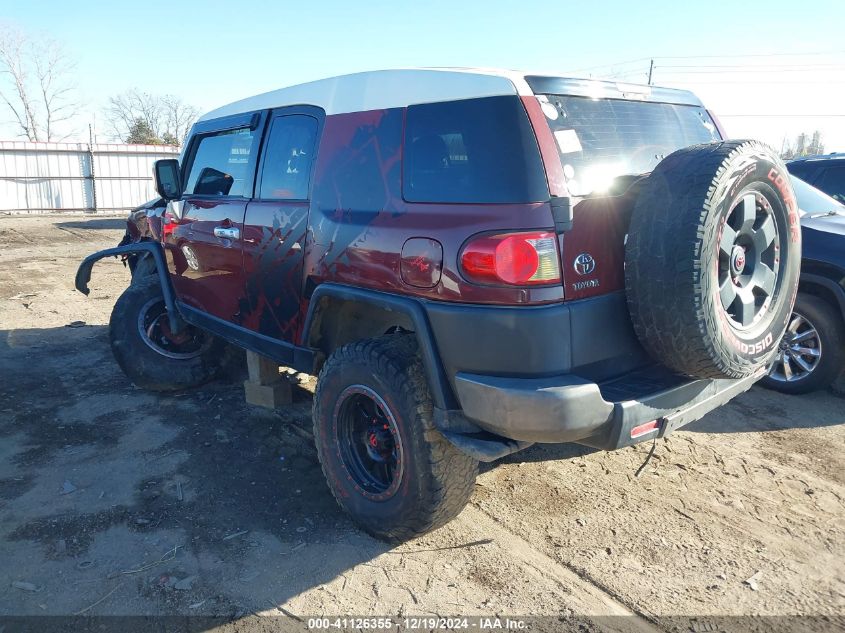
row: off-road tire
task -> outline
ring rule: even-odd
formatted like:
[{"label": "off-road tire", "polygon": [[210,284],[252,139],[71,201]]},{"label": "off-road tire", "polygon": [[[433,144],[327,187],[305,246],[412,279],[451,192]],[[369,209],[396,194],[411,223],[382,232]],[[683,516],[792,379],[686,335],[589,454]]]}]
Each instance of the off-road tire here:
[{"label": "off-road tire", "polygon": [[[680,373],[699,378],[744,378],[762,370],[772,360],[789,320],[796,293],[800,264],[800,230],[796,204],[786,168],[773,150],[756,141],[725,141],[685,148],[665,157],[643,184],[633,212],[625,249],[625,279],[628,307],[636,333],[647,351],[659,362]],[[727,218],[749,197],[758,202],[754,205],[760,223],[772,219],[777,231],[765,255],[774,259],[775,280],[768,295],[763,294],[753,320],[736,325],[720,297],[719,276],[725,261],[719,250],[728,234]],[[744,248],[742,258],[730,256],[730,265],[745,265]]]},{"label": "off-road tire", "polygon": [[787,394],[803,394],[828,387],[845,368],[845,327],[841,313],[822,298],[799,292],[793,312],[803,317],[816,330],[820,342],[821,352],[818,363],[809,374],[794,381],[788,382],[767,376],[760,381],[762,386]]},{"label": "off-road tire", "polygon": [[[414,335],[397,334],[348,344],[338,349],[328,358],[319,375],[313,406],[314,434],[319,460],[330,489],[339,504],[363,530],[380,539],[392,542],[401,542],[442,526],[460,513],[470,498],[478,470],[478,462],[457,449],[434,428],[432,400]],[[398,489],[388,499],[374,500],[362,494],[344,463],[336,436],[336,414],[339,399],[347,387],[361,385],[373,390],[389,406],[401,439],[404,467]]]},{"label": "off-road tire", "polygon": [[217,377],[230,361],[231,352],[224,342],[207,334],[208,343],[203,346],[200,354],[191,358],[171,358],[156,352],[144,340],[138,326],[139,314],[152,300],[163,297],[159,280],[155,275],[144,279],[137,278],[120,296],[114,306],[109,323],[111,348],[115,358],[126,376],[137,386],[148,390],[164,392],[182,390],[198,386]]}]

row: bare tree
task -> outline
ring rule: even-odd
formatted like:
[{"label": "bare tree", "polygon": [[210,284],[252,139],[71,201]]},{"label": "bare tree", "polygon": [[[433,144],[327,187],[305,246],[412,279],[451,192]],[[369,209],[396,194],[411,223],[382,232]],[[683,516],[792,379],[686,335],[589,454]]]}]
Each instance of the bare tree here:
[{"label": "bare tree", "polygon": [[181,144],[187,136],[191,127],[196,120],[199,114],[199,110],[195,107],[184,103],[181,99],[172,95],[165,95],[161,97],[161,101],[164,113],[165,129],[163,138],[167,135],[176,140],[177,144]]},{"label": "bare tree", "polygon": [[808,148],[808,155],[818,155],[824,153],[824,144],[822,140],[821,132],[817,130],[813,132]]},{"label": "bare tree", "polygon": [[68,137],[68,133],[60,134],[61,124],[69,120],[78,113],[79,107],[75,99],[75,66],[60,43],[50,39],[34,39],[11,27],[0,27],[0,100],[12,115],[20,135],[31,141],[56,141]]},{"label": "bare tree", "polygon": [[110,98],[105,113],[112,135],[116,138],[126,142],[130,137],[134,138],[138,135],[133,133],[139,129],[150,130],[152,137],[160,143],[182,144],[198,114],[197,108],[185,103],[178,97],[171,95],[156,95],[132,89]]},{"label": "bare tree", "polygon": [[817,130],[810,135],[804,132],[797,135],[794,142],[791,142],[785,137],[782,145],[781,158],[787,160],[804,156],[816,155],[824,153],[825,148],[821,132]]}]

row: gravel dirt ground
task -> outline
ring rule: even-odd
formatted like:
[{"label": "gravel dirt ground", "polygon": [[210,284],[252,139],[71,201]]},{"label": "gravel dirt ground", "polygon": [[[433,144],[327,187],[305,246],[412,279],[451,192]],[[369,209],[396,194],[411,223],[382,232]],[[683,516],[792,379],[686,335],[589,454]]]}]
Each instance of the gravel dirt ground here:
[{"label": "gravel dirt ground", "polygon": [[274,412],[246,406],[238,381],[218,382],[185,394],[162,396],[135,389],[116,366],[109,348],[107,324],[112,305],[127,283],[128,273],[116,259],[96,265],[88,299],[71,287],[77,264],[87,253],[116,244],[124,231],[121,217],[0,217],[0,615],[217,615],[240,618],[258,615],[411,614],[625,615],[625,630],[667,630],[669,615],[844,615],[845,611],[845,399],[827,392],[792,398],[757,388],[660,443],[646,469],[636,478],[651,444],[605,454],[574,445],[537,446],[483,468],[470,506],[450,525],[415,541],[391,547],[358,531],[336,505],[324,483],[309,433],[313,378],[294,374],[294,404]]}]

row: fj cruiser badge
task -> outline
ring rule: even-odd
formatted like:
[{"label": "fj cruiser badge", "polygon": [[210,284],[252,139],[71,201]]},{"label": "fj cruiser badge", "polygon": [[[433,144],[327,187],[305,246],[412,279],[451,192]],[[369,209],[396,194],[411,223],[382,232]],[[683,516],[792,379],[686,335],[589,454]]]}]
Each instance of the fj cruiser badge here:
[{"label": "fj cruiser badge", "polygon": [[595,259],[588,253],[581,253],[574,259],[574,270],[580,275],[587,275],[593,272],[595,268]]}]

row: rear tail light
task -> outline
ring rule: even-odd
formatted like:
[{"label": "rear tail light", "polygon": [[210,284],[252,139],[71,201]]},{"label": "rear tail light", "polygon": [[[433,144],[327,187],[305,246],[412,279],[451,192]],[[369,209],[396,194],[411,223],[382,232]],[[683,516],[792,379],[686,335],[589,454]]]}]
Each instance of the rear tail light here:
[{"label": "rear tail light", "polygon": [[556,238],[554,232],[534,231],[481,236],[471,239],[465,246],[461,254],[461,264],[464,275],[470,280],[489,284],[525,285],[550,284],[561,280]]}]

